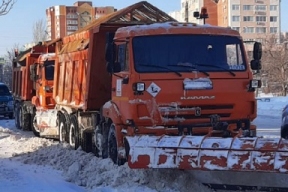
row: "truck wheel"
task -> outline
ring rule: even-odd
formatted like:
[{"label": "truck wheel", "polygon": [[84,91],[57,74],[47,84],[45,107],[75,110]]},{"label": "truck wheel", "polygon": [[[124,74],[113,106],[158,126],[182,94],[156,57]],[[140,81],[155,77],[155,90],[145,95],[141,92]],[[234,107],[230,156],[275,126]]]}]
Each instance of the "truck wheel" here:
[{"label": "truck wheel", "polygon": [[94,131],[93,138],[93,144],[92,142],[93,148],[93,153],[94,153],[96,157],[101,157],[101,155],[103,159],[103,157],[102,153],[103,154],[102,150],[103,144],[103,133],[102,135],[101,131],[99,124]]},{"label": "truck wheel", "polygon": [[22,106],[19,110],[19,116],[21,129],[24,131],[30,131],[31,129],[31,114],[27,113],[24,112]]},{"label": "truck wheel", "polygon": [[80,145],[79,144],[79,131],[78,127],[77,118],[75,115],[71,115],[70,117],[70,121],[69,136],[69,142],[70,146],[74,148],[76,151]]},{"label": "truck wheel", "polygon": [[84,138],[80,139],[81,143],[81,148],[82,146],[83,151],[88,152],[86,153],[92,152],[92,133],[87,132],[85,133],[84,131],[83,136],[83,137]]},{"label": "truck wheel", "polygon": [[36,130],[35,126],[37,126],[37,123],[35,115],[36,117],[36,109],[33,109],[33,113],[31,115],[31,128],[33,133],[36,137],[40,137],[40,133]]},{"label": "truck wheel", "polygon": [[17,129],[21,129],[20,122],[20,113],[19,115],[20,111],[18,107],[18,104],[16,104],[14,112],[15,114],[15,125]]},{"label": "truck wheel", "polygon": [[59,114],[58,122],[59,134],[59,141],[62,142],[60,143],[69,142],[69,136],[66,123],[65,122],[65,116],[63,114]]},{"label": "truck wheel", "polygon": [[115,125],[112,123],[109,130],[108,139],[108,154],[110,159],[111,157],[111,159],[115,164],[122,165],[126,162],[124,161],[126,160],[118,158],[118,152],[117,141],[116,136]]}]

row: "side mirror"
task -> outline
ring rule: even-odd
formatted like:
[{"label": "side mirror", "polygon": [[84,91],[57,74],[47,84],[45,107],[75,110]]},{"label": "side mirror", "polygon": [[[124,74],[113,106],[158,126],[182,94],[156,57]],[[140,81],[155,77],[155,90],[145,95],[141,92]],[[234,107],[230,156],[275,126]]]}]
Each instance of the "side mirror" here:
[{"label": "side mirror", "polygon": [[256,42],[254,43],[253,52],[253,59],[256,60],[261,60],[262,56],[262,44],[258,42]]},{"label": "side mirror", "polygon": [[251,65],[251,69],[254,70],[261,70],[262,69],[261,60],[252,60],[250,64]]},{"label": "side mirror", "polygon": [[121,71],[121,67],[120,63],[116,62],[107,62],[107,66],[105,67],[107,67],[107,71],[110,73],[117,73]]},{"label": "side mirror", "polygon": [[115,47],[113,41],[115,33],[107,33],[106,36],[106,40],[105,55],[105,60],[110,63],[116,62],[115,61]]}]

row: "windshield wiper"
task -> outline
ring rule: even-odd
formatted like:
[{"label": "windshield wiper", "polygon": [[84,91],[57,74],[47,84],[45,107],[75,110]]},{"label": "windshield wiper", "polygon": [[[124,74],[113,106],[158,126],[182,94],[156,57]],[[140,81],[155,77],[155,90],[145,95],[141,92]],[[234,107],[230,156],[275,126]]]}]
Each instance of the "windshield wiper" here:
[{"label": "windshield wiper", "polygon": [[199,64],[199,66],[203,66],[210,67],[219,68],[224,70],[230,73],[231,75],[236,76],[236,74],[230,70],[226,68],[220,66],[207,64]]},{"label": "windshield wiper", "polygon": [[189,63],[179,63],[176,65],[169,65],[167,66],[172,66],[176,67],[180,66],[181,67],[191,68],[205,74],[205,75],[210,76],[209,73],[198,69],[198,68]]},{"label": "windshield wiper", "polygon": [[140,66],[151,67],[156,68],[160,68],[168,70],[175,73],[176,74],[180,77],[182,77],[182,74],[169,68],[163,66],[153,65],[147,65],[143,64],[145,65],[138,65]]}]

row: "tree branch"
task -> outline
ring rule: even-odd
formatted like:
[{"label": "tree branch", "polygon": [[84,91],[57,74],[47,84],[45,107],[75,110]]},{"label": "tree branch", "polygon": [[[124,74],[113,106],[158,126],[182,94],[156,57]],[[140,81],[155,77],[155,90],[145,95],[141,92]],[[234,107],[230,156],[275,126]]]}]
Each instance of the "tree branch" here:
[{"label": "tree branch", "polygon": [[9,12],[13,7],[16,2],[16,0],[2,0],[2,4],[0,4],[0,16],[3,15],[5,15],[9,13]]}]

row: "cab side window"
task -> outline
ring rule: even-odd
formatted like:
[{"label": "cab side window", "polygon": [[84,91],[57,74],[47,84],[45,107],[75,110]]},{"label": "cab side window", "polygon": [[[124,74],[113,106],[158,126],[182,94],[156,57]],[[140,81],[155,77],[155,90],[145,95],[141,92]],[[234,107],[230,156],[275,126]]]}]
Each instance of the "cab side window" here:
[{"label": "cab side window", "polygon": [[121,71],[128,71],[129,69],[129,58],[128,45],[129,44],[126,43],[118,45],[118,55],[117,59],[119,63],[121,66]]}]

